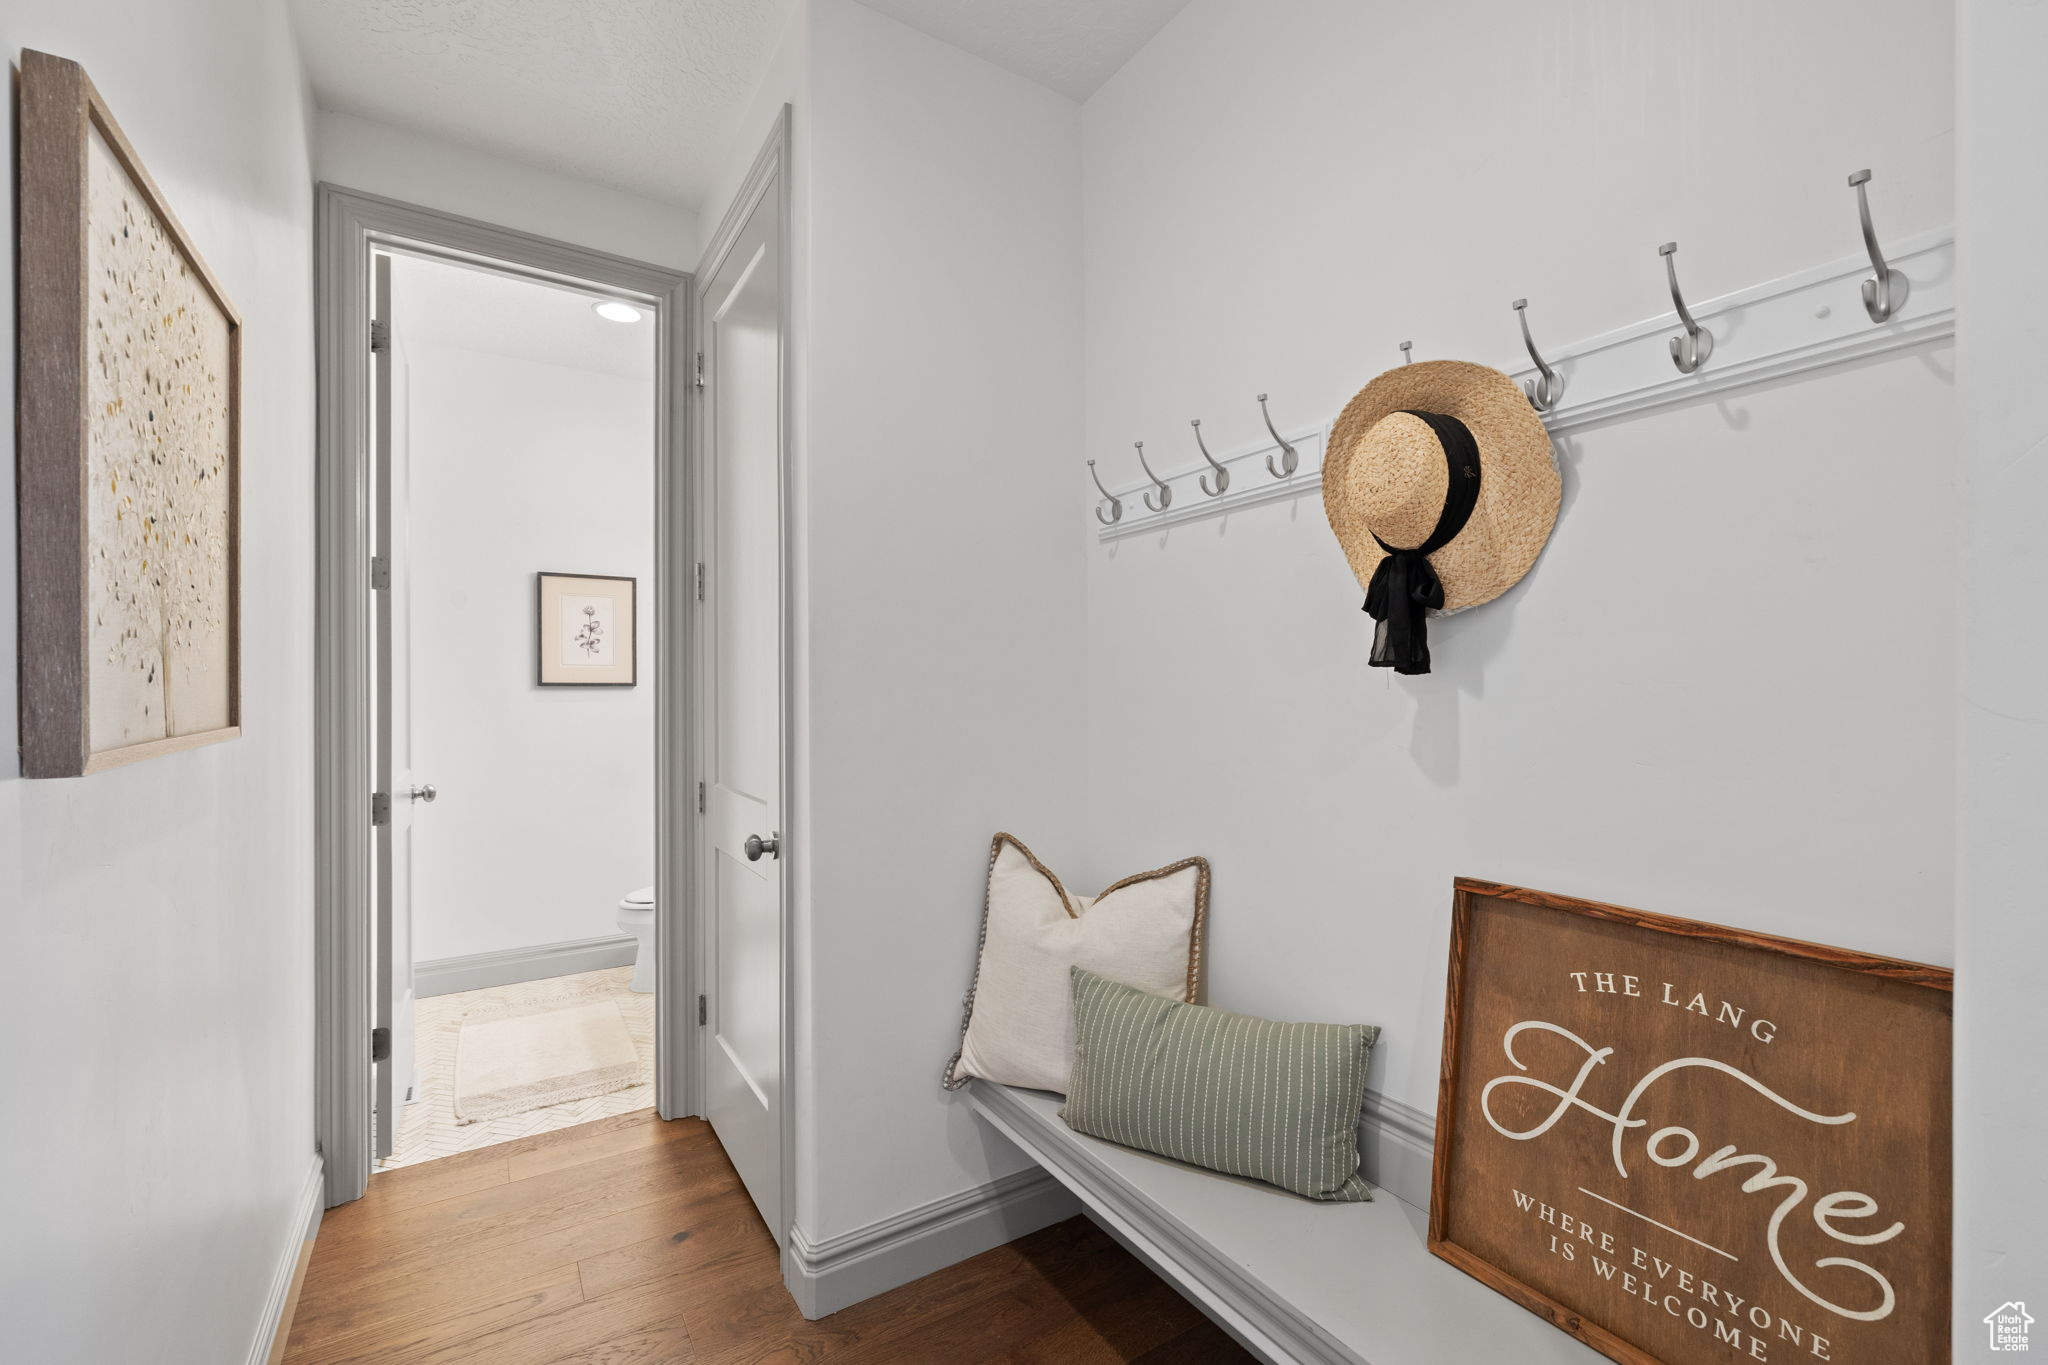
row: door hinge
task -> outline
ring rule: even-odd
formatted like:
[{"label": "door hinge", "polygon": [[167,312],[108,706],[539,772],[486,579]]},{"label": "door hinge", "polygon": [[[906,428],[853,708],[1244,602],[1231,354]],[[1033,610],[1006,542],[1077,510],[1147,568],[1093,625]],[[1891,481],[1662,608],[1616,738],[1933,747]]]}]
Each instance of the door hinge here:
[{"label": "door hinge", "polygon": [[705,386],[705,357],[703,351],[697,351],[695,355],[694,380],[694,387],[699,390],[703,390]]},{"label": "door hinge", "polygon": [[370,562],[370,586],[372,590],[388,590],[391,585],[391,562],[387,556],[373,556]]},{"label": "door hinge", "polygon": [[388,351],[390,343],[390,329],[388,321],[374,318],[369,325],[370,350],[373,354]]},{"label": "door hinge", "polygon": [[391,817],[391,799],[388,793],[378,792],[371,795],[371,825],[375,827],[389,824]]},{"label": "door hinge", "polygon": [[697,601],[701,602],[705,600],[706,594],[706,565],[700,561],[695,564],[695,596]]},{"label": "door hinge", "polygon": [[697,1021],[700,1026],[705,1025],[708,1020],[708,1008],[706,995],[700,994],[697,1003]]},{"label": "door hinge", "polygon": [[389,1060],[391,1053],[391,1031],[389,1027],[380,1026],[373,1029],[371,1035],[371,1059],[373,1063],[380,1063]]},{"label": "door hinge", "polygon": [[697,784],[696,790],[697,802],[697,810],[700,815],[707,812],[707,794],[706,783],[701,780]]}]

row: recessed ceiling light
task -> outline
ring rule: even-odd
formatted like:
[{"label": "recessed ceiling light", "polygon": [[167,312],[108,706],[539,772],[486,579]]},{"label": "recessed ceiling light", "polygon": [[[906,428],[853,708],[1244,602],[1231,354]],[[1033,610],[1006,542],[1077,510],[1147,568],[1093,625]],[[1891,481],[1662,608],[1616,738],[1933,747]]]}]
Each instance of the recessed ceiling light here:
[{"label": "recessed ceiling light", "polygon": [[633,323],[639,321],[643,315],[640,309],[618,300],[603,300],[592,304],[593,310],[600,318],[621,323]]}]

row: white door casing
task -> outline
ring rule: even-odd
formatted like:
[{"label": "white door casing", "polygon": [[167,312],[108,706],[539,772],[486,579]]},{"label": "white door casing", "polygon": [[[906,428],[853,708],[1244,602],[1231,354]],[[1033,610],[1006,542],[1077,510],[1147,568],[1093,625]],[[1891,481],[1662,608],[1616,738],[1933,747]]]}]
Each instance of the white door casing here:
[{"label": "white door casing", "polygon": [[699,825],[698,971],[704,1002],[700,1027],[704,1110],[778,1245],[785,1245],[791,1214],[788,1185],[787,887],[787,594],[785,570],[786,342],[785,213],[780,154],[786,119],[732,212],[698,273],[701,365],[698,532],[703,589],[696,637],[704,816]]}]

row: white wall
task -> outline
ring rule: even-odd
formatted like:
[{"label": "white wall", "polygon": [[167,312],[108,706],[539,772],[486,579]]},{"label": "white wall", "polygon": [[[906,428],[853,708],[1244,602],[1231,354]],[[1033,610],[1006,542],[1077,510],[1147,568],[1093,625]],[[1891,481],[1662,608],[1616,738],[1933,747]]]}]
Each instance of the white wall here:
[{"label": "white wall", "polygon": [[[1960,269],[1958,367],[1963,479],[1957,912],[1956,1240],[1955,1357],[1958,1362],[2009,1358],[1988,1351],[1983,1316],[2012,1299],[2026,1300],[2047,1325],[2048,1227],[2048,1093],[2039,1082],[2038,1046],[2048,1031],[2048,994],[2042,988],[2048,929],[2040,904],[2048,869],[2048,641],[2040,625],[2048,597],[2048,551],[2038,521],[2048,502],[2048,419],[2037,400],[2048,340],[2034,304],[2048,288],[2036,225],[2048,214],[2039,150],[2048,134],[2048,87],[2040,79],[2037,55],[2048,48],[2048,7],[2016,0],[1962,0],[1959,39],[1958,221],[1965,243]],[[2036,1325],[2035,1350],[2048,1340],[2048,1327]]]},{"label": "white wall", "polygon": [[[1418,1109],[1434,1109],[1451,879],[1461,873],[1929,961],[1952,961],[1955,548],[1952,355],[1943,348],[1580,433],[1560,442],[1566,495],[1553,542],[1526,582],[1496,603],[1430,627],[1437,672],[1411,680],[1368,668],[1362,597],[1312,497],[1089,551],[1089,884],[1195,851],[1215,860],[1210,998],[1231,1009],[1382,1024],[1372,1085]],[[1606,6],[1553,3],[1360,6],[1350,0],[1195,1],[1086,106],[1086,448],[1128,482],[1132,439],[1177,471],[1198,462],[1186,424],[1196,416],[1219,451],[1263,435],[1254,395],[1267,390],[1281,423],[1325,422],[1412,337],[1418,356],[1523,364],[1510,301],[1527,294],[1538,338],[1557,346],[1668,309],[1656,244],[1676,236],[1687,290],[1703,298],[1860,250],[1848,173],[1868,164],[1881,231],[1898,236],[1951,221],[1952,11],[1947,4]],[[1079,525],[1092,493],[1077,462],[1064,470]]]},{"label": "white wall", "polygon": [[[654,387],[651,331],[644,375],[628,376],[419,341],[409,345],[411,491],[405,573],[411,608],[412,751],[415,779],[437,785],[438,801],[413,810],[413,935],[416,962],[617,934],[616,902],[653,881],[653,559]],[[541,688],[534,681],[534,574],[539,571],[635,576],[641,670],[634,688]],[[396,313],[406,318],[405,274],[394,288]]]},{"label": "white wall", "polygon": [[[27,782],[0,771],[0,914],[9,935],[0,960],[0,1035],[12,1040],[0,1132],[0,1315],[9,1359],[45,1362],[233,1362],[245,1359],[312,1160],[312,595],[313,591],[311,201],[305,92],[282,7],[259,0],[11,0],[0,19],[0,42],[12,62],[29,46],[81,61],[244,318],[242,738],[77,780]],[[0,443],[0,712],[15,713],[17,669],[13,422]],[[0,410],[14,411],[15,332],[4,328]],[[0,315],[12,316],[13,271],[0,272]]]},{"label": "white wall", "polygon": [[1016,1152],[938,1090],[938,1071],[957,1040],[958,1002],[972,965],[989,837],[999,828],[1017,832],[1059,868],[1081,854],[1083,542],[1064,468],[1079,442],[1078,117],[1073,103],[845,0],[811,4],[809,133],[808,392],[803,483],[810,813],[795,848],[807,872],[803,953],[809,980],[807,1145],[814,1186],[799,1193],[798,1223],[813,1243],[965,1189],[1022,1164]]},{"label": "white wall", "polygon": [[[785,105],[809,107],[811,95],[811,0],[795,0],[754,92],[724,153],[723,165],[704,204],[701,216],[702,235],[706,244],[723,220]],[[809,203],[808,161],[811,129],[809,117],[797,117],[792,124],[792,187],[806,192],[794,194],[793,237],[806,244]],[[806,258],[807,249],[795,254]]]},{"label": "white wall", "polygon": [[693,270],[703,241],[696,213],[686,207],[652,200],[605,185],[579,180],[357,116],[320,109],[315,118],[314,169],[316,179],[671,268]]}]

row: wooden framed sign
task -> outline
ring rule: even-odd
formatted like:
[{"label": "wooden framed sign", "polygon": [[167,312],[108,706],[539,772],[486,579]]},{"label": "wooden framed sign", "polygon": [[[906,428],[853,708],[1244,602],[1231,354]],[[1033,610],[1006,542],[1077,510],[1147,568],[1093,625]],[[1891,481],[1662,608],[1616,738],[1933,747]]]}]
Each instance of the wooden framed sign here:
[{"label": "wooden framed sign", "polygon": [[21,752],[26,777],[73,777],[239,735],[239,423],[241,328],[237,314],[79,64],[47,54],[23,51],[19,82],[18,435]]},{"label": "wooden framed sign", "polygon": [[1615,1360],[1634,1365],[1732,1365],[1736,1362],[1932,1365],[1949,1361],[1951,973],[1947,970],[1462,878],[1457,880],[1430,1223],[1430,1250]]}]

